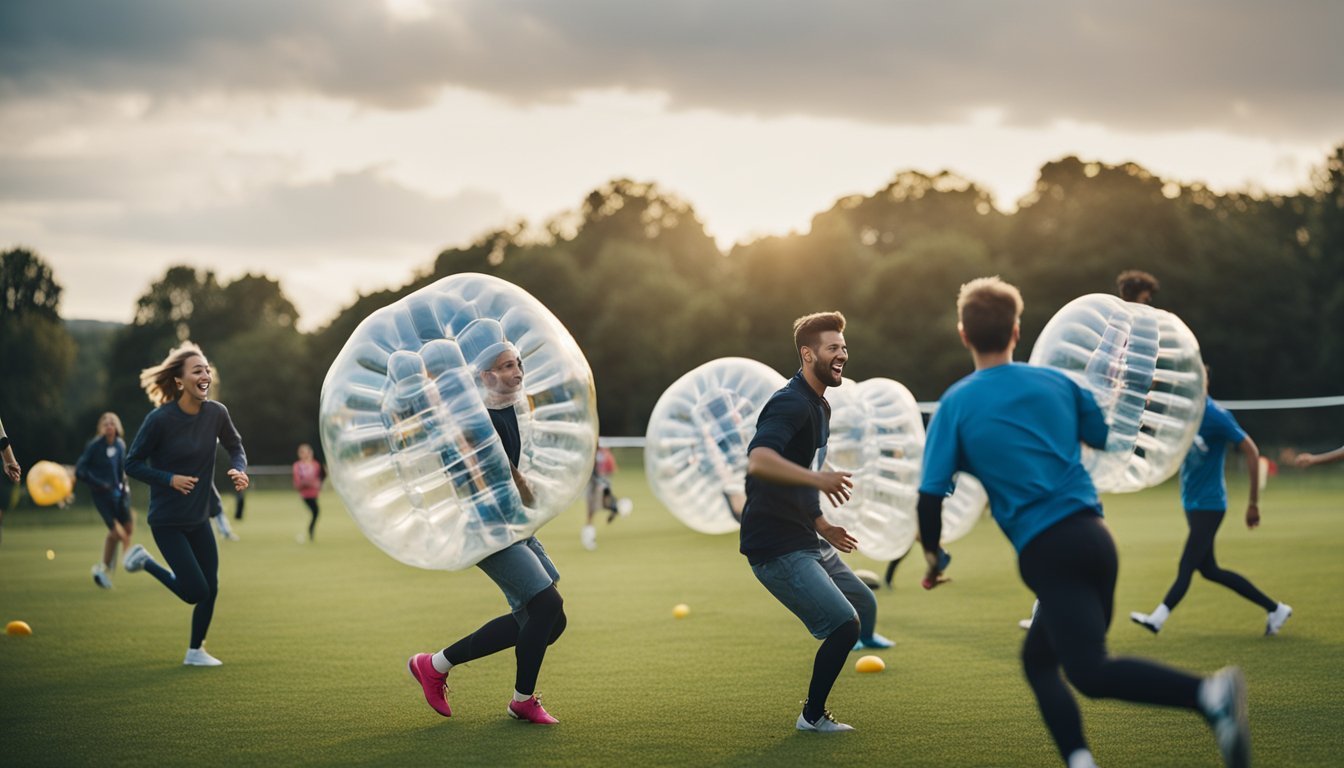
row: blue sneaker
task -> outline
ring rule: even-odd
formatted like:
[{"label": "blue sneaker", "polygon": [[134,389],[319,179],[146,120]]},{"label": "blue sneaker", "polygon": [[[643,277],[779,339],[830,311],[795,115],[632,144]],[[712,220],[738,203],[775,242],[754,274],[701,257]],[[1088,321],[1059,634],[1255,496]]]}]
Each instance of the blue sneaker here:
[{"label": "blue sneaker", "polygon": [[938,556],[938,570],[941,572],[945,571],[950,564],[952,557],[945,549],[940,548]]},{"label": "blue sneaker", "polygon": [[886,649],[895,646],[893,641],[877,633],[873,633],[871,637],[867,638],[861,638],[856,643],[852,650],[857,651],[867,649]]}]

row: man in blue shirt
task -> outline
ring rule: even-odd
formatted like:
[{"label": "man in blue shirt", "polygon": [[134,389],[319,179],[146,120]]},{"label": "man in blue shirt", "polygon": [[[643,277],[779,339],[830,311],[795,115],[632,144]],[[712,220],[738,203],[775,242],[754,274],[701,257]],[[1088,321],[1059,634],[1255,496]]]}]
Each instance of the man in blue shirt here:
[{"label": "man in blue shirt", "polygon": [[758,580],[823,643],[816,655],[807,699],[795,725],[801,731],[838,732],[853,730],[851,726],[835,721],[825,706],[830,691],[860,634],[858,612],[846,594],[871,594],[839,557],[826,557],[820,539],[841,552],[853,552],[857,542],[844,528],[830,524],[821,513],[818,491],[825,494],[836,507],[848,499],[852,485],[849,472],[821,470],[828,436],[830,407],[823,396],[827,386],[839,386],[848,354],[843,334],[845,319],[838,311],[807,315],[794,322],[794,342],[801,359],[801,370],[769,400],[759,413],[755,435],[748,447],[746,502],[741,521],[740,546]]},{"label": "man in blue shirt", "polygon": [[1190,531],[1179,562],[1177,577],[1163,600],[1150,615],[1132,611],[1131,620],[1155,633],[1160,631],[1169,615],[1184,597],[1196,569],[1206,579],[1224,586],[1263,608],[1267,613],[1265,635],[1276,635],[1292,613],[1291,607],[1268,597],[1243,576],[1219,567],[1214,552],[1214,539],[1226,513],[1228,498],[1224,473],[1225,450],[1229,444],[1235,444],[1244,456],[1249,476],[1249,500],[1245,516],[1247,527],[1254,530],[1259,524],[1259,453],[1257,445],[1242,429],[1230,412],[1208,396],[1200,429],[1182,465],[1180,476],[1182,502]]},{"label": "man in blue shirt", "polygon": [[991,513],[1019,554],[1019,574],[1039,600],[1039,609],[1024,642],[1021,659],[1044,720],[1068,768],[1096,766],[1083,734],[1078,706],[1060,674],[1061,667],[1072,685],[1090,698],[1110,698],[1199,710],[1212,726],[1228,766],[1249,765],[1249,732],[1246,720],[1244,677],[1233,667],[1204,679],[1140,659],[1110,657],[1104,639],[1112,617],[1118,563],[1115,545],[1102,520],[1102,507],[1094,486],[1081,461],[1081,441],[1101,449],[1109,432],[1094,398],[1060,370],[1012,363],[1023,305],[1019,290],[994,276],[963,284],[958,299],[958,330],[975,363],[975,371],[947,389],[930,424],[925,449],[918,513],[922,544],[929,567],[927,579],[937,584],[942,499],[952,491],[954,473],[963,470],[979,478],[990,496]]}]

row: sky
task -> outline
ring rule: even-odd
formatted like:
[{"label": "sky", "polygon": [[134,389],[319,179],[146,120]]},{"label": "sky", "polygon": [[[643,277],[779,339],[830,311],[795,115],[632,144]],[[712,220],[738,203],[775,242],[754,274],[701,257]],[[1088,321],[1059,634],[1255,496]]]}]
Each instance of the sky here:
[{"label": "sky", "polygon": [[523,219],[535,224],[579,207],[586,193],[617,177],[648,181],[688,201],[722,249],[766,235],[807,231],[811,218],[847,194],[873,194],[903,170],[951,171],[988,189],[1005,212],[1033,187],[1041,165],[1069,155],[1107,163],[1137,162],[1163,178],[1224,189],[1291,192],[1309,185],[1312,172],[1344,138],[1344,4],[1334,0],[840,0],[783,3],[776,0],[231,0],[8,0],[0,5],[0,248],[29,247],[53,267],[67,318],[130,321],[136,299],[173,264],[209,268],[225,283],[248,272],[275,277],[300,312],[300,328],[318,329],[361,294],[402,284],[431,268],[436,254]]}]

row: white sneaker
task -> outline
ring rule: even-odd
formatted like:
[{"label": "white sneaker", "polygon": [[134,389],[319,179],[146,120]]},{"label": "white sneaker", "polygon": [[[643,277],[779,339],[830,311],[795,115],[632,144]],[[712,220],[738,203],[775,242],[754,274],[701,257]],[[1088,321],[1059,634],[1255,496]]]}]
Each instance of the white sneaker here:
[{"label": "white sneaker", "polygon": [[597,547],[596,536],[596,530],[594,526],[590,525],[585,525],[581,532],[581,541],[583,546],[590,551],[594,551]]},{"label": "white sneaker", "polygon": [[220,666],[223,662],[217,659],[212,656],[202,648],[188,649],[185,656],[183,664],[193,666]]},{"label": "white sneaker", "polygon": [[1133,622],[1147,629],[1154,634],[1160,632],[1162,625],[1154,620],[1150,615],[1139,612],[1131,612],[1130,617]]},{"label": "white sneaker", "polygon": [[113,585],[107,574],[106,567],[101,562],[92,567],[92,576],[95,583],[103,589],[112,589]]},{"label": "white sneaker", "polygon": [[126,572],[134,573],[143,570],[146,563],[151,561],[152,558],[144,546],[140,544],[135,544],[127,553],[123,561],[123,566]]},{"label": "white sneaker", "polygon": [[845,732],[855,730],[852,726],[837,722],[828,710],[824,710],[823,715],[816,723],[809,723],[801,712],[796,723],[796,729],[800,731],[807,731],[831,733]]},{"label": "white sneaker", "polygon": [[1279,603],[1275,610],[1268,614],[1265,634],[1268,636],[1277,635],[1282,627],[1291,616],[1293,611],[1290,605]]},{"label": "white sneaker", "polygon": [[1198,699],[1199,705],[1215,735],[1216,742],[1226,765],[1230,768],[1247,768],[1250,764],[1250,738],[1247,714],[1247,689],[1244,675],[1237,667],[1226,667],[1204,679],[1199,689]]}]

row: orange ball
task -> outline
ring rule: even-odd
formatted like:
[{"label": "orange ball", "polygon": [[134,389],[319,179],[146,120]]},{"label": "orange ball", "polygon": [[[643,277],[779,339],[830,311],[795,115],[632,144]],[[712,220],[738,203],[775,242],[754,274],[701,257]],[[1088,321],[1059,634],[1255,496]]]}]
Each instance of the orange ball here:
[{"label": "orange ball", "polygon": [[25,621],[15,620],[9,622],[6,626],[6,634],[13,636],[27,636],[32,634],[32,629]]},{"label": "orange ball", "polygon": [[61,502],[71,495],[73,488],[73,479],[63,465],[49,461],[39,461],[29,470],[26,480],[26,485],[33,502],[40,506],[50,506]]},{"label": "orange ball", "polygon": [[880,657],[873,655],[864,656],[857,660],[855,667],[856,671],[862,673],[882,672],[885,668],[885,663]]}]

